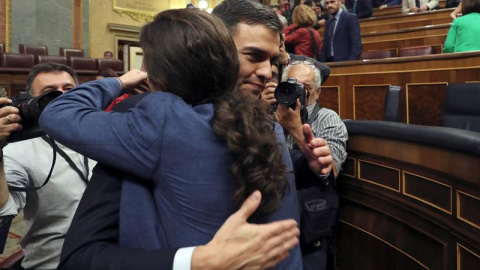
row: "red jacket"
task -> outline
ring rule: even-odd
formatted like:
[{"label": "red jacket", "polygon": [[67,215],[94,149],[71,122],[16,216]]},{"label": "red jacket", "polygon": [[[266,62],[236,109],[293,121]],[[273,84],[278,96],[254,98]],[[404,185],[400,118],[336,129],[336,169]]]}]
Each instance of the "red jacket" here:
[{"label": "red jacket", "polygon": [[[295,47],[294,54],[307,56],[315,59],[313,50],[312,52],[311,36],[309,32],[306,27],[295,28],[298,26],[292,24],[283,31],[285,35],[285,45],[291,45]],[[320,56],[322,45],[322,40],[319,34],[316,30],[311,27],[309,27],[313,32],[317,47],[319,56]]]}]

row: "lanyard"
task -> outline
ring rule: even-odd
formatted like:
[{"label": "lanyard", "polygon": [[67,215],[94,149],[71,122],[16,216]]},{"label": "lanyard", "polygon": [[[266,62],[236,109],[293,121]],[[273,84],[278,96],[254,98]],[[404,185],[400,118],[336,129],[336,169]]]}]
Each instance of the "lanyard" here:
[{"label": "lanyard", "polygon": [[88,184],[89,172],[88,162],[88,158],[84,156],[84,165],[86,169],[86,174],[85,176],[82,172],[76,165],[72,160],[58,145],[54,143],[50,143],[49,138],[46,136],[42,136],[42,139],[49,143],[53,147],[55,151],[61,155],[69,165],[80,177],[84,182]]}]

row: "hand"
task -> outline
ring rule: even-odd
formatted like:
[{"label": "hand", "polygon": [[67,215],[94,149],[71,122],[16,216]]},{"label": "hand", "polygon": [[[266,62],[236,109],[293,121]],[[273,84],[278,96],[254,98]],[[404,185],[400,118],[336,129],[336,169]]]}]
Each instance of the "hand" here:
[{"label": "hand", "polygon": [[326,21],[325,19],[322,19],[318,21],[319,25],[324,26]]},{"label": "hand", "polygon": [[6,143],[8,138],[12,132],[19,131],[23,127],[19,123],[21,122],[21,118],[19,115],[19,110],[15,107],[6,105],[11,103],[12,101],[9,99],[1,96],[0,101],[0,146],[4,146]]},{"label": "hand", "polygon": [[387,8],[387,5],[383,4],[385,5],[382,5],[378,8],[381,10],[385,10],[383,9]]},{"label": "hand", "polygon": [[412,7],[408,10],[411,12],[418,12],[419,10],[420,9],[416,7]]},{"label": "hand", "polygon": [[304,139],[302,144],[296,143],[309,162],[310,169],[317,174],[328,175],[333,169],[336,178],[336,173],[334,167],[333,157],[330,149],[326,140],[321,138],[314,138],[313,133],[311,127],[307,124],[303,124],[303,133]]},{"label": "hand", "polygon": [[147,79],[147,73],[136,69],[132,69],[123,75],[119,77],[119,78],[122,83],[122,89],[133,88],[134,88],[139,85],[145,80]]},{"label": "hand", "polygon": [[423,5],[425,6],[420,7],[420,12],[424,12],[429,10],[429,9],[427,5]]},{"label": "hand", "polygon": [[300,111],[301,105],[299,100],[297,98],[296,105],[295,110],[294,110],[287,106],[281,105],[277,105],[277,109],[275,114],[276,120],[284,129],[290,133],[296,141],[303,138],[302,131],[302,123],[300,115]]},{"label": "hand", "polygon": [[297,224],[294,220],[287,220],[277,221],[267,224],[256,225],[247,223],[246,221],[260,205],[261,199],[261,193],[255,190],[250,197],[246,199],[242,206],[237,212],[230,216],[207,245],[203,246],[198,246],[193,252],[191,265],[193,270],[206,269],[264,269],[273,267],[288,256],[289,250],[298,245],[299,230]]},{"label": "hand", "polygon": [[273,82],[267,82],[265,85],[265,87],[261,94],[261,99],[266,101],[271,105],[275,104],[277,102],[274,96],[274,93],[277,86],[277,84]]}]

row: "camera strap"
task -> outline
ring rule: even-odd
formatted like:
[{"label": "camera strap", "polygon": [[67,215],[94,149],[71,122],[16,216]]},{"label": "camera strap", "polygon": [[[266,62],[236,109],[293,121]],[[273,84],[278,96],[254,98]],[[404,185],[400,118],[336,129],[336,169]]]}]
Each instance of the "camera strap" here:
[{"label": "camera strap", "polygon": [[44,186],[48,183],[53,171],[56,160],[56,151],[53,145],[55,145],[54,140],[46,136],[43,136],[42,139],[43,139],[52,146],[53,156],[52,161],[52,165],[46,179],[42,185],[37,187],[22,187],[8,186],[10,192],[11,191],[17,191],[21,192],[34,191],[38,190]]},{"label": "camera strap", "polygon": [[[86,169],[86,174],[85,176],[82,172],[76,165],[72,160],[58,145],[53,142],[51,145],[54,150],[62,156],[69,165],[80,177],[84,182],[88,184],[89,172],[88,162],[88,158],[84,156],[84,165]],[[42,136],[42,139],[48,142],[49,142],[49,137],[45,136]]]},{"label": "camera strap", "polygon": [[317,115],[320,109],[318,102],[316,102],[315,106],[311,114],[310,114],[308,119],[307,122],[310,126],[314,123],[317,118]]}]

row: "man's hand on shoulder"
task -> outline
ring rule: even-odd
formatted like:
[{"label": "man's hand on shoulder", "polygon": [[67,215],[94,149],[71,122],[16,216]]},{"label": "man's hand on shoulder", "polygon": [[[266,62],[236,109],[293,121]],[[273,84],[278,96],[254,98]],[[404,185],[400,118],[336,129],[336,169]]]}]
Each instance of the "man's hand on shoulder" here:
[{"label": "man's hand on shoulder", "polygon": [[193,252],[191,265],[193,270],[207,269],[211,270],[226,269],[265,269],[273,267],[288,256],[290,250],[298,245],[299,228],[295,220],[285,220],[259,225],[247,223],[247,219],[253,214],[260,204],[261,200],[261,193],[255,190],[250,197],[246,199],[242,206],[237,212],[230,216],[207,245],[197,247]]}]

